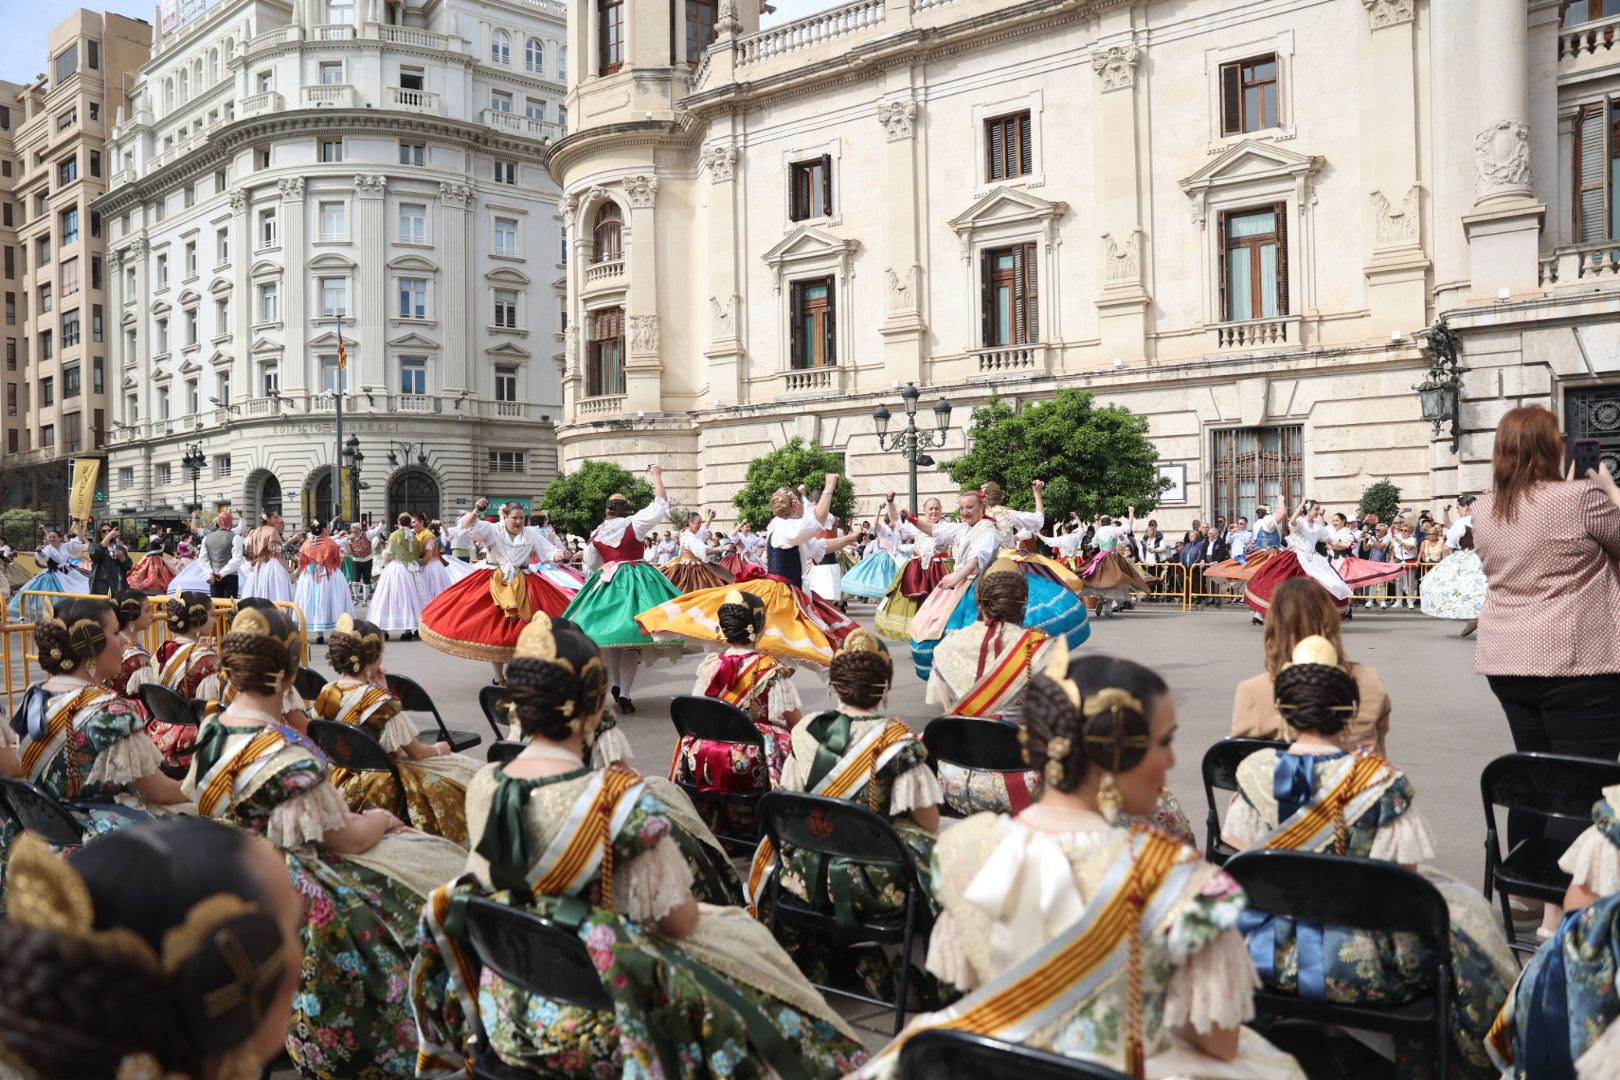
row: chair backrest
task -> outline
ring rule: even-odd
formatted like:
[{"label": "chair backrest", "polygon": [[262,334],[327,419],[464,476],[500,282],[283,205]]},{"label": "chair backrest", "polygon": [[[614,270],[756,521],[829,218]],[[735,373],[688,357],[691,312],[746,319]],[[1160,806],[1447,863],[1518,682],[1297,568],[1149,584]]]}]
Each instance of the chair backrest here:
[{"label": "chair backrest", "polygon": [[375,738],[359,728],[338,721],[310,720],[308,733],[335,766],[351,770],[394,772],[396,768],[389,755]]},{"label": "chair backrest", "polygon": [[328,682],[327,678],[320,673],[309,667],[300,667],[294,681],[295,690],[304,701],[314,701]]},{"label": "chair backrest", "polygon": [[84,828],[72,815],[66,805],[49,792],[29,782],[14,778],[0,778],[0,807],[24,829],[35,832],[48,842],[61,846],[77,846],[84,842]]},{"label": "chair backrest", "polygon": [[1532,752],[1506,754],[1490,762],[1482,772],[1480,784],[1488,828],[1494,831],[1493,807],[1499,806],[1582,823],[1590,822],[1592,806],[1601,799],[1603,788],[1620,782],[1620,761]]},{"label": "chair backrest", "polygon": [[587,1008],[611,1012],[615,1007],[605,990],[592,959],[576,933],[540,915],[483,897],[469,898],[465,914],[466,936],[481,965],[527,993]]},{"label": "chair backrest", "polygon": [[1129,1080],[1127,1075],[1104,1066],[1021,1045],[1008,1043],[959,1030],[938,1028],[922,1032],[907,1041],[899,1054],[899,1080],[983,1080],[987,1077],[1018,1077],[1022,1080]]},{"label": "chair backrest", "polygon": [[504,765],[517,756],[526,746],[525,742],[505,740],[498,740],[491,745],[488,750],[488,761]]},{"label": "chair backrest", "polygon": [[386,676],[389,688],[399,699],[401,711],[412,712],[427,712],[437,716],[437,709],[429,693],[416,681],[406,676],[390,672]]},{"label": "chair backrest", "polygon": [[1449,964],[1450,915],[1446,903],[1436,887],[1417,873],[1398,864],[1379,860],[1278,850],[1240,852],[1225,864],[1225,870],[1244,888],[1250,910],[1326,925],[1373,931],[1413,933],[1425,940],[1440,965]]},{"label": "chair backrest", "polygon": [[188,703],[194,723],[200,726],[207,716],[207,709],[210,703],[202,699],[191,699]]},{"label": "chair backrest", "polygon": [[1289,744],[1284,741],[1242,737],[1228,737],[1214,743],[1206,750],[1202,762],[1202,775],[1207,795],[1214,790],[1236,791],[1238,787],[1236,774],[1241,762],[1257,751],[1269,748],[1281,750],[1286,749]]},{"label": "chair backrest", "polygon": [[931,760],[937,764],[941,762],[972,769],[1000,772],[1022,772],[1030,768],[1023,756],[1023,750],[1018,740],[1018,727],[1002,721],[971,717],[947,716],[930,721],[923,731],[922,740]]},{"label": "chair backrest", "polygon": [[507,737],[509,724],[500,713],[499,706],[506,694],[506,686],[491,684],[480,688],[478,695],[480,708],[495,734],[497,741]]},{"label": "chair backrest", "polygon": [[168,724],[186,726],[196,725],[199,721],[188,700],[166,686],[156,683],[144,683],[138,689],[138,695],[149,712],[157,719]]},{"label": "chair backrest", "polygon": [[757,805],[766,832],[779,852],[788,847],[810,850],[827,856],[870,862],[898,863],[910,869],[912,858],[909,850],[899,838],[888,818],[857,804],[837,799],[784,791],[773,791],[764,795]]},{"label": "chair backrest", "polygon": [[683,694],[674,698],[670,705],[671,718],[679,734],[707,741],[750,744],[763,748],[763,736],[744,710],[715,698]]}]

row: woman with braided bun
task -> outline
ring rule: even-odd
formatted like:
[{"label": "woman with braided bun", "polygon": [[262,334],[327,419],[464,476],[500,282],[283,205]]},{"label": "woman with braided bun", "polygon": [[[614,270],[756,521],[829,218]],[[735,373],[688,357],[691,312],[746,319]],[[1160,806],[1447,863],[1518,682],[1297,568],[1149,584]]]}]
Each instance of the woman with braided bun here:
[{"label": "woman with braided bun", "polygon": [[136,699],[140,686],[150,682],[159,682],[157,665],[145,647],[141,634],[152,625],[153,617],[148,595],[145,591],[129,589],[122,592],[114,600],[122,649],[120,665],[117,671],[108,675],[104,681],[108,688],[127,698]]},{"label": "woman with braided bun", "polygon": [[347,580],[341,573],[342,553],[337,543],[329,534],[327,524],[316,519],[308,524],[307,537],[299,548],[298,561],[299,574],[292,601],[302,611],[309,631],[316,634],[316,644],[324,644],[325,636],[343,615],[353,616],[353,604]]},{"label": "woman with braided bun", "polygon": [[[156,808],[177,808],[186,802],[179,785],[161,772],[162,755],[147,734],[144,710],[103,685],[102,680],[119,669],[123,647],[116,611],[108,600],[71,599],[54,608],[46,606],[34,631],[37,654],[47,679],[28,687],[10,721],[6,747],[0,749],[0,775],[28,780],[62,801],[90,837],[149,818]],[[9,814],[0,825],[0,853],[9,850],[20,831]]]},{"label": "woman with braided bun", "polygon": [[273,849],[243,832],[194,818],[181,817],[133,825],[63,857],[29,834],[19,840],[10,861],[11,890],[7,921],[0,922],[0,1075],[10,1080],[252,1080],[281,1052],[299,968],[302,905]]},{"label": "woman with braided bun", "polygon": [[[154,658],[159,682],[185,699],[208,698],[207,687],[217,682],[218,658],[214,643],[215,619],[212,596],[201,592],[184,592],[167,600],[164,617],[171,637],[160,644]],[[166,769],[183,771],[188,765],[198,729],[194,726],[170,724],[153,716],[148,722],[148,732],[162,753]]]},{"label": "woman with braided bun", "polygon": [[[1324,637],[1308,637],[1295,646],[1290,663],[1275,675],[1275,707],[1296,737],[1286,751],[1263,749],[1245,759],[1237,769],[1238,792],[1222,830],[1227,842],[1238,848],[1282,848],[1398,862],[1416,870],[1434,884],[1446,901],[1451,917],[1453,1072],[1483,1078],[1497,1075],[1483,1044],[1517,967],[1485,899],[1474,889],[1420,864],[1433,857],[1432,838],[1412,803],[1414,795],[1410,781],[1384,758],[1364,750],[1345,751],[1340,735],[1358,708],[1358,686],[1335,645]],[[1273,947],[1255,950],[1261,978],[1269,988],[1346,1003],[1397,1003],[1426,993],[1429,964],[1416,938],[1331,927],[1298,928],[1288,919],[1265,916],[1245,921],[1245,934],[1266,934]],[[1397,1040],[1390,1051],[1398,1077],[1428,1076],[1430,1057],[1419,1040]],[[1321,935],[1316,949],[1295,944],[1306,931]]]},{"label": "woman with braided bun", "polygon": [[[344,614],[336,620],[326,658],[338,677],[324,686],[312,706],[317,718],[345,723],[367,732],[393,759],[404,793],[411,826],[466,846],[468,842],[464,807],[467,787],[480,763],[452,751],[448,743],[423,744],[415,728],[401,713],[398,701],[377,677],[384,649],[382,630],[374,624]],[[374,770],[354,771],[338,768],[332,774],[333,781],[356,813],[371,807],[390,809],[397,805],[394,780],[389,774]]]},{"label": "woman with braided bun", "polygon": [[[226,676],[222,668],[217,669],[199,683],[195,692],[195,699],[206,703],[205,714],[211,717],[224,710],[236,696],[236,688]],[[295,685],[290,683],[284,688],[281,715],[283,722],[302,734],[307,734],[309,718],[308,705],[299,694]],[[275,603],[260,597],[246,597],[237,601],[230,617],[246,609],[275,610]],[[305,652],[301,640],[294,648],[301,657]],[[386,686],[386,678],[380,678],[379,685]]]},{"label": "woman with braided bun", "polygon": [[407,828],[385,809],[353,814],[329,779],[326,759],[315,746],[282,720],[283,695],[299,667],[299,631],[278,608],[242,607],[219,645],[222,669],[236,692],[226,709],[205,724],[183,789],[195,797],[199,811],[260,835],[280,850],[293,884],[304,899],[305,917],[299,931],[305,954],[286,1045],[302,1076],[338,1079],[369,1075],[410,1075],[417,1041],[405,990],[413,957],[412,928],[424,896],[465,868],[466,851],[452,842]]},{"label": "woman with braided bun", "polygon": [[[858,1039],[793,965],[763,925],[738,908],[711,906],[694,897],[692,873],[675,840],[672,814],[645,779],[621,764],[595,771],[584,764],[583,747],[603,717],[609,677],[595,643],[576,627],[557,627],[541,612],[524,628],[508,670],[507,708],[528,744],[511,762],[482,769],[468,791],[468,821],[475,845],[466,876],[435,891],[422,914],[419,958],[410,986],[422,1043],[417,1077],[467,1076],[473,1022],[465,1010],[476,1007],[490,1050],[519,1074],[583,1080],[604,1075],[681,1077],[841,1077],[865,1059]],[[455,932],[469,897],[484,896],[543,915],[579,934],[615,1010],[600,1012],[534,996],[484,969]]]},{"label": "woman with braided bun", "polygon": [[[836,798],[863,806],[891,818],[900,839],[911,850],[922,904],[917,914],[926,929],[936,914],[927,871],[939,826],[942,794],[920,739],[902,719],[882,713],[893,678],[893,663],[884,644],[862,628],[845,637],[829,668],[829,684],[837,703],[793,728],[780,783],[782,790]],[[778,852],[768,838],[756,850],[747,885],[751,903],[760,903],[770,874],[780,874],[782,888],[807,903],[837,914],[840,921],[902,918],[907,906],[903,870],[890,864],[861,864],[838,860],[827,862],[817,853],[791,847]],[[838,970],[846,951],[829,949],[823,940],[794,937],[787,943],[796,960],[822,984],[858,977],[875,996],[894,997],[898,980],[897,957],[884,950],[864,950],[854,965]],[[938,987],[929,979],[912,980],[925,1004],[938,1004]],[[816,895],[816,882],[824,882],[825,893]]]}]

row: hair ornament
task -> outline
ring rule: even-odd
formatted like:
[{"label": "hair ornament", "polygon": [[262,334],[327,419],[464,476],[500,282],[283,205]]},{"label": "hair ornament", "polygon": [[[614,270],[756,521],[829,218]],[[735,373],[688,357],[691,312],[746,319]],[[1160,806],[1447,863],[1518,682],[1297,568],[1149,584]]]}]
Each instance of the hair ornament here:
[{"label": "hair ornament", "polygon": [[1338,651],[1331,641],[1320,635],[1312,635],[1301,640],[1292,650],[1290,666],[1298,664],[1312,664],[1333,667],[1340,667],[1342,660]]},{"label": "hair ornament", "polygon": [[332,631],[333,636],[356,636],[354,619],[351,613],[343,612],[337,621]]},{"label": "hair ornament", "polygon": [[1003,554],[998,556],[984,573],[985,577],[995,574],[1020,574],[1017,563]]},{"label": "hair ornament", "polygon": [[1088,733],[1083,737],[1087,747],[1099,747],[1105,753],[1088,756],[1100,761],[1106,755],[1112,758],[1107,768],[1108,773],[1121,772],[1125,752],[1132,749],[1147,750],[1152,742],[1147,734],[1130,736],[1124,734],[1120,714],[1128,710],[1146,716],[1141,700],[1121,689],[1109,687],[1096,691],[1085,702],[1083,714],[1088,721],[1107,713],[1115,720],[1114,730],[1109,733]]},{"label": "hair ornament", "polygon": [[746,601],[741,591],[736,589],[730,589],[724,595],[722,604],[729,605],[733,605],[746,606]]},{"label": "hair ornament", "polygon": [[190,1080],[185,1074],[164,1070],[156,1057],[147,1052],[124,1055],[119,1062],[114,1080]]},{"label": "hair ornament", "polygon": [[572,671],[572,664],[560,657],[550,618],[542,611],[537,611],[520,634],[514,650],[514,658],[520,657],[559,664]]},{"label": "hair ornament", "polygon": [[1095,692],[1086,701],[1083,708],[1083,715],[1089,720],[1106,712],[1116,716],[1120,711],[1128,709],[1145,715],[1144,707],[1139,699],[1125,691],[1117,688],[1105,688]]},{"label": "hair ornament", "polygon": [[87,886],[65,857],[53,852],[34,832],[24,832],[18,836],[8,867],[7,916],[12,922],[59,934],[155,967],[160,967],[159,958],[148,943],[132,931],[122,927],[96,931],[94,905]]},{"label": "hair ornament", "polygon": [[1043,778],[1047,785],[1055,787],[1064,783],[1066,772],[1063,761],[1073,750],[1072,742],[1068,737],[1059,735],[1051,739],[1045,749],[1047,760],[1043,769]]},{"label": "hair ornament", "polygon": [[864,652],[882,654],[884,650],[880,642],[869,632],[863,629],[858,628],[847,635],[839,649],[839,653],[849,653]]},{"label": "hair ornament", "polygon": [[267,636],[271,634],[270,624],[261,610],[247,606],[238,610],[231,623],[229,629],[229,633],[237,633]]},{"label": "hair ornament", "polygon": [[1070,654],[1065,638],[1055,634],[1051,639],[1052,645],[1047,662],[1042,674],[1056,684],[1064,693],[1074,708],[1080,708],[1082,700],[1078,685],[1068,677],[1069,658]]}]

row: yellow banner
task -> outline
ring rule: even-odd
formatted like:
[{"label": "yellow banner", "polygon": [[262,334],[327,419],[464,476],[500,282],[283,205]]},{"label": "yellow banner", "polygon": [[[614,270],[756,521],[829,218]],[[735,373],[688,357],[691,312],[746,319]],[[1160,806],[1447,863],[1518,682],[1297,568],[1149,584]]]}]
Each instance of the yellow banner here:
[{"label": "yellow banner", "polygon": [[340,469],[340,482],[342,490],[340,502],[342,508],[339,515],[347,522],[357,520],[357,516],[354,497],[355,491],[351,468],[343,465]]},{"label": "yellow banner", "polygon": [[72,477],[70,491],[70,515],[74,523],[82,523],[91,517],[101,462],[98,458],[74,459],[72,466]]}]

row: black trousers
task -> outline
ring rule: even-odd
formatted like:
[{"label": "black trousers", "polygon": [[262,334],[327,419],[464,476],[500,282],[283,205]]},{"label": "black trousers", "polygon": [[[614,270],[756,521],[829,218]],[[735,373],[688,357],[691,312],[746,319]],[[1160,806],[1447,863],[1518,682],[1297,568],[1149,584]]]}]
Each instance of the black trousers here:
[{"label": "black trousers", "polygon": [[233,573],[223,576],[211,585],[210,593],[213,598],[232,599],[238,599],[239,579],[237,574]]},{"label": "black trousers", "polygon": [[[1516,750],[1523,752],[1545,752],[1620,761],[1620,672],[1596,675],[1559,677],[1489,675],[1488,683],[1504,709]],[[1542,834],[1542,820],[1535,814],[1510,811],[1508,818],[1509,844]],[[1573,842],[1583,825],[1548,824],[1545,835]]]},{"label": "black trousers", "polygon": [[372,575],[373,559],[369,558],[364,560],[352,560],[354,576],[353,580],[357,583],[372,584]]}]

